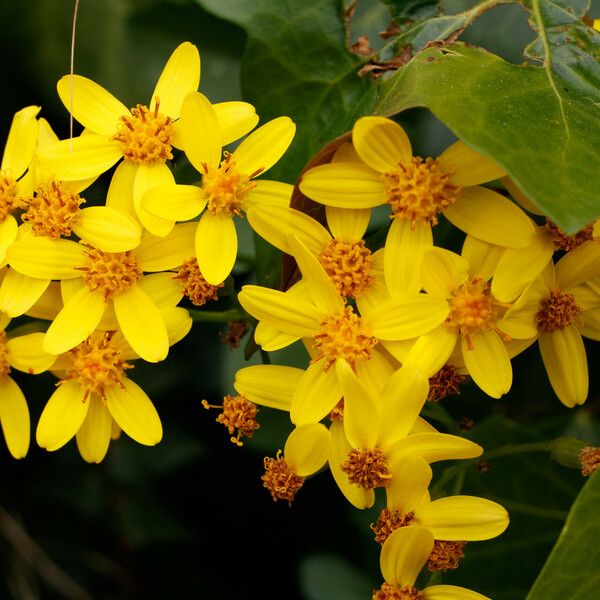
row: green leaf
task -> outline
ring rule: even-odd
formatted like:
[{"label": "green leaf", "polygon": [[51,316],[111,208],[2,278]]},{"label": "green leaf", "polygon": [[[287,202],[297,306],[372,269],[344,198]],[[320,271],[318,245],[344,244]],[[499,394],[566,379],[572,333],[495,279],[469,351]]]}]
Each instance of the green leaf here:
[{"label": "green leaf", "polygon": [[393,18],[396,23],[400,23],[428,18],[438,13],[440,9],[440,4],[439,0],[380,0],[387,5]]},{"label": "green leaf", "polygon": [[598,507],[600,503],[600,472],[596,472],[585,484],[572,507],[564,527],[554,548],[529,594],[526,600],[546,600],[550,598],[567,598],[571,600],[590,600],[597,597],[600,587],[600,572],[597,567],[600,562],[600,547],[597,542],[600,535],[600,519],[598,519]]},{"label": "green leaf", "polygon": [[568,233],[574,233],[600,216],[598,193],[600,178],[597,167],[597,141],[600,137],[600,122],[596,114],[600,101],[600,89],[590,84],[592,75],[579,83],[555,73],[550,79],[546,68],[527,65],[513,65],[484,50],[458,43],[426,49],[415,56],[412,61],[382,84],[375,112],[384,115],[392,115],[408,108],[419,106],[427,107],[465,143],[482,153],[493,158],[504,167],[518,185],[546,215]]}]

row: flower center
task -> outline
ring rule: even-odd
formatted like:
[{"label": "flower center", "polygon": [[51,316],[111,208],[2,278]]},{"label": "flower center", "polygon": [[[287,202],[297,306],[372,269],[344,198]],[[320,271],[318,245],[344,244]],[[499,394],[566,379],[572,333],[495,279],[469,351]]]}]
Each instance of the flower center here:
[{"label": "flower center", "polygon": [[171,118],[159,113],[159,101],[156,97],[155,108],[152,113],[147,106],[138,104],[131,111],[131,116],[127,115],[120,118],[121,122],[116,133],[112,139],[119,142],[125,159],[138,164],[149,165],[156,163],[163,163],[172,158],[171,145],[174,133]]},{"label": "flower center", "polygon": [[377,448],[352,449],[348,454],[348,459],[341,465],[341,469],[347,474],[350,482],[360,487],[368,490],[379,487],[383,487],[392,476],[387,467],[386,457],[382,449]]},{"label": "flower center", "polygon": [[546,220],[545,227],[550,233],[555,247],[560,250],[569,251],[575,248],[585,242],[593,239],[593,225],[592,223],[571,236],[563,232],[559,227],[549,220]]},{"label": "flower center", "polygon": [[376,524],[371,524],[370,527],[375,535],[375,541],[382,545],[393,531],[401,527],[410,525],[416,522],[413,511],[404,515],[398,508],[391,511],[387,508],[384,508],[381,512]]},{"label": "flower center", "polygon": [[546,333],[550,333],[567,327],[571,324],[582,309],[577,303],[573,295],[568,293],[562,293],[558,290],[553,290],[548,298],[544,299],[541,304],[541,308],[535,316],[536,324],[539,330]]},{"label": "flower center", "polygon": [[224,287],[224,282],[217,285],[212,285],[207,282],[200,271],[197,260],[194,256],[183,263],[174,278],[180,281],[182,285],[184,295],[188,297],[193,304],[200,307],[210,300],[218,300],[218,289]]},{"label": "flower center", "polygon": [[17,181],[2,171],[0,171],[0,222],[2,222],[15,210],[23,206],[23,200],[16,195]]},{"label": "flower center", "polygon": [[332,422],[337,421],[342,421],[344,413],[344,398],[342,397],[328,415],[328,419]]},{"label": "flower center", "polygon": [[374,590],[372,594],[372,600],[424,600],[424,593],[409,585],[405,585],[398,587],[385,583],[384,583],[379,590]]},{"label": "flower center", "polygon": [[10,364],[8,358],[8,352],[6,346],[7,337],[5,331],[0,331],[0,382],[9,374],[11,369]]},{"label": "flower center", "polygon": [[453,329],[458,329],[459,333],[466,339],[468,348],[473,349],[471,337],[474,333],[494,329],[499,316],[499,310],[502,305],[491,295],[490,286],[480,277],[476,277],[463,284],[453,291],[449,301],[450,313],[445,322],[446,326]]},{"label": "flower center", "polygon": [[391,217],[411,220],[413,229],[418,221],[434,225],[438,223],[437,214],[441,212],[454,203],[462,187],[448,183],[452,173],[442,171],[437,161],[431,158],[424,160],[420,157],[411,157],[409,162],[400,162],[393,170],[383,174],[383,179],[392,213]]},{"label": "flower center", "polygon": [[[244,444],[239,440],[243,436],[251,438],[255,430],[260,427],[256,420],[258,409],[257,405],[240,395],[234,396],[226,395],[221,406],[210,405],[206,400],[202,400],[202,404],[205,409],[214,408],[222,409],[215,421],[224,425],[231,436],[230,441],[240,447]],[[233,435],[237,429],[237,435]]]},{"label": "flower center", "polygon": [[587,446],[581,449],[578,456],[579,461],[581,465],[581,472],[583,476],[588,476],[600,469],[600,447]]},{"label": "flower center", "polygon": [[332,239],[323,250],[319,256],[319,261],[332,280],[341,296],[354,298],[358,296],[373,283],[373,278],[370,273],[372,263],[371,252],[365,245],[364,240],[346,242],[341,240]]},{"label": "flower center", "polygon": [[202,188],[208,203],[207,208],[213,215],[242,216],[241,208],[243,201],[248,192],[256,187],[255,183],[251,181],[252,177],[256,176],[258,172],[249,176],[238,172],[235,161],[232,154],[226,152],[225,157],[220,166],[216,169],[205,164],[202,179]]},{"label": "flower center", "polygon": [[435,540],[433,548],[427,562],[427,566],[430,571],[445,571],[455,569],[459,566],[460,559],[464,557],[463,547],[466,545],[466,541],[449,541]]},{"label": "flower center", "polygon": [[142,275],[142,270],[131,251],[116,253],[107,253],[95,248],[91,248],[86,252],[87,258],[86,264],[78,269],[83,271],[83,279],[90,290],[101,292],[106,300],[111,299],[127,291]]},{"label": "flower center", "polygon": [[263,482],[263,486],[270,492],[274,501],[281,500],[286,500],[291,505],[296,493],[302,486],[304,482],[304,478],[297,475],[288,465],[284,457],[281,456],[281,451],[277,451],[276,458],[265,457],[264,462],[265,473],[261,478]]},{"label": "flower center", "polygon": [[80,205],[86,201],[59,182],[52,181],[38,187],[33,197],[26,200],[27,210],[21,217],[23,221],[28,221],[31,225],[32,232],[36,235],[49,237],[54,239],[63,236],[69,236],[78,216]]},{"label": "flower center", "polygon": [[67,353],[72,365],[67,369],[65,377],[59,383],[72,380],[76,380],[85,392],[84,401],[93,393],[105,399],[107,391],[120,383],[126,369],[134,368],[127,363],[118,349],[111,342],[113,332],[97,332]]},{"label": "flower center", "polygon": [[321,329],[314,337],[317,356],[311,360],[311,364],[325,358],[324,370],[328,370],[338,359],[345,359],[355,371],[357,361],[371,358],[372,351],[378,341],[370,332],[366,325],[350,306],[346,306],[340,313],[326,318],[321,322]]},{"label": "flower center", "polygon": [[468,378],[467,376],[458,374],[456,368],[450,365],[445,365],[434,375],[429,378],[429,391],[427,401],[438,402],[447,396],[454,396],[460,394],[460,385],[464,384]]}]

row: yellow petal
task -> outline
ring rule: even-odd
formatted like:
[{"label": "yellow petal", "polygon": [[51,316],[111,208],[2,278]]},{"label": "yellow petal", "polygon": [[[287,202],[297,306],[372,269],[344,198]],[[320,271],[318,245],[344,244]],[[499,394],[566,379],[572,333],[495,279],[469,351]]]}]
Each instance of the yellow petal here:
[{"label": "yellow petal", "polygon": [[113,303],[118,323],[127,341],[133,349],[140,357],[149,362],[158,362],[166,358],[169,347],[167,330],[159,310],[154,302],[143,290],[140,285],[134,285],[125,292],[115,297]]},{"label": "yellow petal", "polygon": [[9,316],[14,317],[22,315],[28,311],[39,299],[46,290],[50,283],[50,279],[39,279],[26,276],[21,274],[14,269],[9,269],[0,287],[0,310]]},{"label": "yellow petal", "polygon": [[192,185],[180,185],[168,184],[154,187],[147,191],[143,196],[141,202],[142,209],[155,216],[172,221],[187,221],[193,219],[199,215],[206,206],[206,199],[203,191],[200,187]]},{"label": "yellow petal", "polygon": [[370,360],[358,361],[356,365],[356,374],[364,386],[372,392],[375,398],[380,395],[385,384],[397,368],[397,364],[392,364],[391,360],[387,354],[378,346],[372,354]]},{"label": "yellow petal", "polygon": [[396,460],[409,455],[415,455],[420,456],[429,463],[446,460],[473,458],[480,456],[484,450],[481,446],[462,437],[443,433],[417,433],[408,436],[398,441],[388,449],[389,463],[393,465]]},{"label": "yellow petal", "polygon": [[11,338],[6,343],[6,349],[11,367],[30,374],[39,374],[49,369],[56,360],[56,356],[47,353],[43,351],[44,332],[35,332]]},{"label": "yellow petal", "polygon": [[470,496],[451,496],[421,505],[415,511],[415,516],[419,524],[427,527],[437,540],[460,541],[477,541],[491,539],[501,534],[507,527],[509,523],[508,513],[502,506],[497,503],[487,499]]},{"label": "yellow petal", "polygon": [[531,219],[515,204],[497,192],[478,186],[465,188],[460,192],[456,202],[444,210],[444,215],[457,227],[466,233],[488,243],[513,248],[522,248],[530,244],[534,229]]},{"label": "yellow petal", "polygon": [[177,47],[169,58],[160,76],[152,95],[149,108],[153,112],[158,98],[159,112],[174,119],[180,118],[182,102],[188,93],[196,91],[199,87],[201,66],[199,53],[196,46],[186,41]]},{"label": "yellow petal", "polygon": [[136,257],[145,272],[156,272],[177,268],[184,262],[194,256],[195,251],[194,242],[197,226],[196,222],[176,224],[173,229],[167,236],[157,237],[150,234],[144,235],[140,244],[135,250]]},{"label": "yellow petal", "polygon": [[305,372],[299,368],[277,365],[255,365],[239,369],[235,376],[234,387],[237,392],[256,404],[289,412],[295,388]]},{"label": "yellow petal", "polygon": [[502,183],[511,195],[524,209],[533,214],[538,215],[542,215],[544,214],[533,202],[516,184],[508,175],[500,179]]},{"label": "yellow petal", "polygon": [[89,407],[89,401],[84,401],[84,392],[76,381],[66,381],[59,386],[49,399],[40,417],[36,431],[36,440],[39,446],[47,450],[52,451],[59,449],[71,439],[79,429],[87,414]]},{"label": "yellow petal", "polygon": [[292,185],[276,181],[266,180],[254,180],[255,187],[248,192],[242,201],[242,208],[245,212],[250,208],[256,206],[270,205],[286,207],[290,205],[292,193],[294,189]]},{"label": "yellow petal", "polygon": [[462,257],[466,259],[470,265],[470,272],[472,276],[478,276],[487,281],[492,277],[498,264],[506,250],[504,247],[487,243],[467,234],[464,241],[461,253]]},{"label": "yellow petal", "polygon": [[63,304],[61,297],[60,284],[57,282],[51,282],[44,293],[40,297],[36,303],[27,311],[26,315],[36,318],[48,320],[53,320],[62,308]]},{"label": "yellow petal", "polygon": [[432,331],[418,338],[401,361],[405,364],[410,364],[424,372],[427,377],[431,377],[437,373],[446,363],[455,349],[458,338],[458,334],[443,325],[436,328]]},{"label": "yellow petal", "polygon": [[77,432],[76,437],[77,446],[82,457],[87,463],[100,463],[104,458],[107,452],[110,443],[113,420],[103,401],[93,393],[89,399],[89,408],[85,420]]},{"label": "yellow petal", "polygon": [[472,379],[485,393],[494,398],[499,398],[508,392],[512,384],[512,368],[506,347],[498,334],[492,330],[475,333],[471,336],[472,348],[468,348],[467,341],[462,337],[461,342],[462,354],[467,368]]},{"label": "yellow petal", "polygon": [[122,211],[137,219],[137,217],[133,203],[133,189],[137,171],[137,165],[128,161],[123,161],[118,165],[113,174],[107,193],[106,206]]},{"label": "yellow petal", "polygon": [[347,163],[338,162],[316,166],[305,172],[299,184],[299,189],[305,196],[328,206],[357,209],[374,207],[386,203],[385,187],[380,174],[366,165],[358,163]]},{"label": "yellow petal", "polygon": [[418,575],[428,558],[433,548],[434,539],[431,533],[426,529],[417,525],[412,525],[407,527],[401,527],[391,533],[382,546],[380,558],[380,566],[382,574],[386,582],[397,587],[414,584]]},{"label": "yellow petal", "polygon": [[148,396],[138,385],[128,378],[122,378],[119,385],[114,386],[106,392],[106,405],[113,418],[122,430],[130,437],[141,444],[151,446],[155,445],[161,441],[163,432],[160,418],[154,406]]},{"label": "yellow petal", "polygon": [[79,122],[88,130],[95,133],[109,136],[116,133],[120,124],[120,117],[130,115],[128,108],[103,87],[88,78],[77,75],[65,75],[58,81],[57,86],[58,95],[66,108],[73,116]]},{"label": "yellow petal", "polygon": [[253,129],[257,124],[259,119],[254,106],[246,102],[233,101],[229,102],[222,102],[213,104],[222,138],[222,145],[225,146],[241,138]]},{"label": "yellow petal", "polygon": [[310,423],[297,426],[290,434],[287,439],[284,450],[284,456],[287,463],[295,472],[299,477],[306,477],[315,473],[324,466],[329,457],[331,445],[331,437],[328,429],[323,425],[319,423]]},{"label": "yellow petal", "polygon": [[210,101],[201,93],[190,93],[185,99],[182,107],[181,134],[183,147],[190,162],[199,173],[205,173],[204,166],[217,168],[221,159],[222,145],[222,138],[216,113]]},{"label": "yellow petal", "polygon": [[147,275],[138,280],[136,284],[151,298],[153,302],[158,308],[171,307],[176,306],[183,296],[181,283],[174,278],[175,273],[169,272],[161,272]]},{"label": "yellow petal", "polygon": [[542,280],[538,279],[526,289],[523,293],[505,314],[503,318],[497,324],[498,328],[507,334],[512,338],[520,339],[535,338],[538,334],[538,330],[535,317],[541,307],[542,302],[550,295],[550,290]]},{"label": "yellow petal", "polygon": [[409,455],[401,458],[388,466],[392,476],[386,487],[387,508],[391,510],[398,510],[405,514],[414,511],[421,503],[427,491],[432,478],[432,470],[426,461],[422,457]]},{"label": "yellow petal", "polygon": [[193,322],[188,310],[182,307],[160,307],[161,316],[165,323],[169,341],[169,346],[172,346],[182,340],[190,332]]},{"label": "yellow petal", "polygon": [[467,146],[463,141],[459,140],[447,148],[437,159],[441,170],[447,173],[451,173],[450,182],[455,185],[468,186],[478,185],[498,179],[506,174],[505,169],[498,164],[492,159],[483,155]]},{"label": "yellow petal", "polygon": [[223,282],[230,274],[235,264],[237,254],[238,240],[235,225],[232,217],[228,216],[214,215],[209,212],[204,212],[198,224],[195,239],[195,252],[200,270],[207,282],[213,285],[217,285]]},{"label": "yellow petal", "polygon": [[131,250],[140,244],[142,231],[141,227],[135,219],[126,213],[107,206],[91,206],[80,211],[77,222],[73,227],[73,231],[82,240],[103,251],[112,253],[123,252]]},{"label": "yellow petal", "polygon": [[587,398],[589,382],[586,352],[581,335],[573,324],[563,329],[548,334],[542,333],[539,338],[539,345],[544,365],[553,390],[564,405],[570,408],[584,403]]},{"label": "yellow petal", "polygon": [[376,116],[368,116],[357,119],[352,131],[352,143],[357,153],[363,161],[373,169],[381,173],[391,171],[401,162],[409,162],[412,156],[412,151],[410,141],[404,130],[400,125],[388,118]]},{"label": "yellow petal", "polygon": [[4,376],[0,381],[0,421],[8,449],[10,453],[14,458],[19,459],[25,457],[28,451],[30,440],[30,418],[27,403],[24,395],[19,387],[10,376]]},{"label": "yellow petal", "polygon": [[18,231],[18,226],[15,218],[11,215],[7,215],[5,219],[0,222],[0,264],[3,264],[6,257],[6,253],[10,245],[14,242],[17,237]]},{"label": "yellow petal", "polygon": [[154,187],[175,184],[174,179],[170,169],[166,164],[157,163],[153,165],[140,165],[137,170],[134,182],[133,193],[133,204],[137,217],[145,228],[154,235],[161,237],[168,235],[172,231],[175,221],[172,219],[166,219],[150,214],[142,205],[142,199],[146,193]]},{"label": "yellow petal", "polygon": [[328,226],[334,238],[346,241],[356,241],[362,239],[368,227],[372,211],[368,208],[352,210],[334,207],[326,207],[326,217]]},{"label": "yellow petal", "polygon": [[323,370],[323,360],[310,365],[297,382],[290,408],[290,420],[296,425],[320,421],[332,410],[341,398],[342,394],[335,368],[331,368],[327,371]]},{"label": "yellow petal", "polygon": [[583,326],[581,329],[581,334],[586,337],[595,341],[600,341],[600,310],[590,310],[592,311],[587,311],[582,314]]},{"label": "yellow petal", "polygon": [[462,587],[449,585],[434,585],[425,589],[423,593],[424,600],[492,600],[488,597],[468,589]]},{"label": "yellow petal", "polygon": [[101,293],[90,291],[87,287],[83,287],[67,301],[48,329],[43,342],[43,350],[50,354],[60,354],[69,350],[86,339],[96,328],[104,312],[106,303]]},{"label": "yellow petal", "polygon": [[18,111],[14,114],[4,150],[0,169],[16,180],[20,178],[29,166],[33,158],[36,147],[39,127],[36,117],[41,109],[39,106],[28,106]]},{"label": "yellow petal", "polygon": [[334,153],[331,159],[331,162],[357,162],[361,164],[362,160],[358,155],[351,142],[343,142]]},{"label": "yellow petal", "polygon": [[283,155],[289,146],[295,134],[296,126],[290,118],[284,116],[271,120],[254,131],[240,143],[233,154],[239,172],[251,176],[256,173],[262,174],[274,165]]},{"label": "yellow petal", "polygon": [[296,336],[281,332],[263,322],[259,322],[254,332],[254,338],[256,343],[265,351],[270,352],[282,349],[296,342],[299,338]]},{"label": "yellow petal", "polygon": [[429,293],[441,298],[449,298],[454,291],[468,279],[470,266],[467,260],[455,253],[445,249],[436,247],[428,250],[423,254],[422,271],[422,276],[423,288]]},{"label": "yellow petal", "polygon": [[578,246],[563,256],[556,264],[556,281],[559,288],[563,290],[568,290],[580,284],[591,280],[600,275],[600,242],[590,240]]}]

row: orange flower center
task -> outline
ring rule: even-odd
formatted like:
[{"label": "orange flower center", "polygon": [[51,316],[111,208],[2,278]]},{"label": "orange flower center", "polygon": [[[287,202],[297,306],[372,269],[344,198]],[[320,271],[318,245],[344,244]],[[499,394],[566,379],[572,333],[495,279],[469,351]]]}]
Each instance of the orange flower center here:
[{"label": "orange flower center", "polygon": [[8,357],[8,352],[6,346],[7,337],[5,331],[0,331],[0,381],[9,374],[11,369]]},{"label": "orange flower center", "polygon": [[411,221],[413,229],[418,221],[434,225],[438,223],[437,214],[441,212],[454,203],[462,187],[448,183],[452,173],[442,171],[437,161],[432,158],[411,157],[409,162],[400,162],[393,170],[383,174],[383,178],[389,203],[392,210],[391,218],[400,218]]},{"label": "orange flower center", "polygon": [[398,587],[385,583],[384,583],[379,590],[374,590],[372,594],[372,600],[423,600],[425,596],[422,592],[409,585],[405,585]]},{"label": "orange flower center", "polygon": [[585,242],[593,239],[593,225],[592,223],[571,236],[565,233],[555,224],[549,220],[546,220],[545,227],[550,233],[555,247],[560,250],[569,251],[575,248]]},{"label": "orange flower center", "polygon": [[144,165],[151,165],[157,163],[163,163],[173,158],[171,145],[174,133],[171,118],[159,113],[159,99],[156,98],[154,111],[151,112],[147,106],[138,104],[131,111],[131,116],[122,116],[117,132],[112,139],[119,141],[125,160]]},{"label": "orange flower center", "polygon": [[259,173],[254,173],[249,176],[238,172],[233,154],[225,153],[225,158],[217,169],[203,164],[204,172],[202,179],[202,186],[207,202],[207,208],[213,215],[236,216],[242,216],[242,203],[248,192],[256,187],[256,183],[250,180]]},{"label": "orange flower center", "polygon": [[372,262],[371,252],[365,245],[364,240],[346,242],[341,240],[332,239],[323,250],[319,256],[319,260],[341,296],[355,298],[373,284],[373,278],[370,273]]},{"label": "orange flower center", "polygon": [[107,253],[95,248],[90,248],[86,253],[87,259],[86,264],[78,269],[83,271],[83,279],[90,290],[100,292],[106,300],[116,297],[129,289],[142,275],[142,270],[131,251],[116,253]]},{"label": "orange flower center", "polygon": [[325,370],[329,369],[338,359],[345,359],[355,371],[357,361],[370,359],[372,351],[378,341],[370,332],[366,325],[350,306],[346,306],[340,313],[327,317],[321,323],[321,329],[314,337],[317,356],[311,360],[311,364],[325,358]]},{"label": "orange flower center", "polygon": [[59,383],[72,380],[77,381],[81,387],[85,391],[84,400],[94,393],[105,399],[107,391],[120,383],[126,369],[133,368],[133,365],[128,364],[122,356],[121,352],[111,342],[113,333],[105,332],[97,332],[67,353],[71,363],[65,376]]},{"label": "orange flower center", "polygon": [[467,376],[458,374],[456,368],[450,365],[445,365],[434,375],[429,378],[429,391],[427,400],[433,402],[438,402],[447,396],[460,395],[460,387],[468,378]]},{"label": "orange flower center", "polygon": [[392,476],[387,467],[387,462],[385,454],[381,448],[374,448],[352,449],[348,454],[348,458],[345,462],[341,464],[341,468],[348,476],[349,482],[368,490],[385,486],[387,482]]},{"label": "orange flower center", "polygon": [[177,275],[173,278],[180,281],[182,285],[184,295],[188,297],[193,304],[200,307],[210,300],[218,300],[218,289],[224,287],[224,282],[217,285],[212,285],[207,282],[200,271],[196,258],[194,257],[184,262],[179,269]]},{"label": "orange flower center", "polygon": [[17,181],[2,171],[0,171],[0,222],[2,222],[14,211],[23,206],[23,200],[16,195]]},{"label": "orange flower center", "polygon": [[578,456],[579,461],[581,465],[581,472],[583,476],[588,476],[600,469],[600,447],[587,446],[581,449]]},{"label": "orange flower center", "polygon": [[377,523],[369,525],[375,535],[375,540],[382,545],[393,531],[401,527],[410,525],[416,522],[413,511],[404,515],[400,510],[396,509],[391,511],[387,508],[383,508],[379,517]]},{"label": "orange flower center", "polygon": [[449,541],[435,540],[433,548],[427,562],[427,566],[430,571],[445,571],[455,569],[459,566],[460,559],[464,557],[463,549],[466,544],[466,541]]},{"label": "orange flower center", "polygon": [[304,478],[297,475],[294,470],[289,467],[284,457],[281,456],[281,451],[277,451],[276,458],[265,457],[264,462],[265,473],[261,478],[263,482],[263,486],[270,492],[274,501],[281,500],[287,500],[290,506],[298,490],[303,486]]},{"label": "orange flower center", "polygon": [[546,333],[550,333],[568,327],[575,319],[582,309],[577,303],[573,295],[568,293],[562,293],[558,290],[553,290],[548,298],[544,299],[541,304],[541,308],[535,316],[536,324],[539,330]]},{"label": "orange flower center", "polygon": [[[231,436],[230,441],[238,446],[244,445],[239,439],[243,436],[251,438],[255,430],[260,427],[256,420],[258,409],[257,405],[240,395],[234,396],[227,395],[224,398],[222,406],[210,405],[206,400],[202,400],[202,404],[205,409],[213,408],[217,408],[221,410],[220,414],[217,416],[216,421],[224,425]],[[237,435],[233,435],[237,429]]]},{"label": "orange flower center", "polygon": [[76,193],[68,189],[65,185],[55,181],[51,181],[38,187],[35,191],[35,195],[26,201],[27,210],[22,216],[22,220],[30,223],[32,231],[35,235],[46,236],[54,239],[63,236],[69,236],[79,214],[80,205],[86,201]]}]

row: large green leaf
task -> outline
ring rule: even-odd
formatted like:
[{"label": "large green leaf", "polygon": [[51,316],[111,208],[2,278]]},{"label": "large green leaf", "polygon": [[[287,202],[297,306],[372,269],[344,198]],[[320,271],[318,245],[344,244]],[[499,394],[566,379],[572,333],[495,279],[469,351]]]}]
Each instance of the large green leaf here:
[{"label": "large green leaf", "polygon": [[[553,70],[550,78],[548,68],[526,65],[513,65],[484,50],[459,43],[453,43],[438,47],[427,48],[415,56],[412,61],[382,84],[375,112],[388,116],[412,107],[423,106],[428,108],[461,139],[480,152],[492,157],[504,167],[522,189],[545,214],[567,232],[574,233],[600,215],[598,156],[597,141],[600,137],[600,122],[596,113],[600,100],[600,90],[595,83],[597,63],[592,70],[584,66],[581,71],[589,75],[586,80],[568,79]],[[599,37],[590,29],[589,36]]]},{"label": "large green leaf", "polygon": [[596,472],[585,484],[573,505],[561,534],[552,552],[526,600],[547,600],[551,598],[567,598],[571,600],[590,600],[600,596],[600,572],[598,568],[600,561],[600,547],[597,542],[600,535],[600,521],[597,516],[600,503],[600,473]]}]

